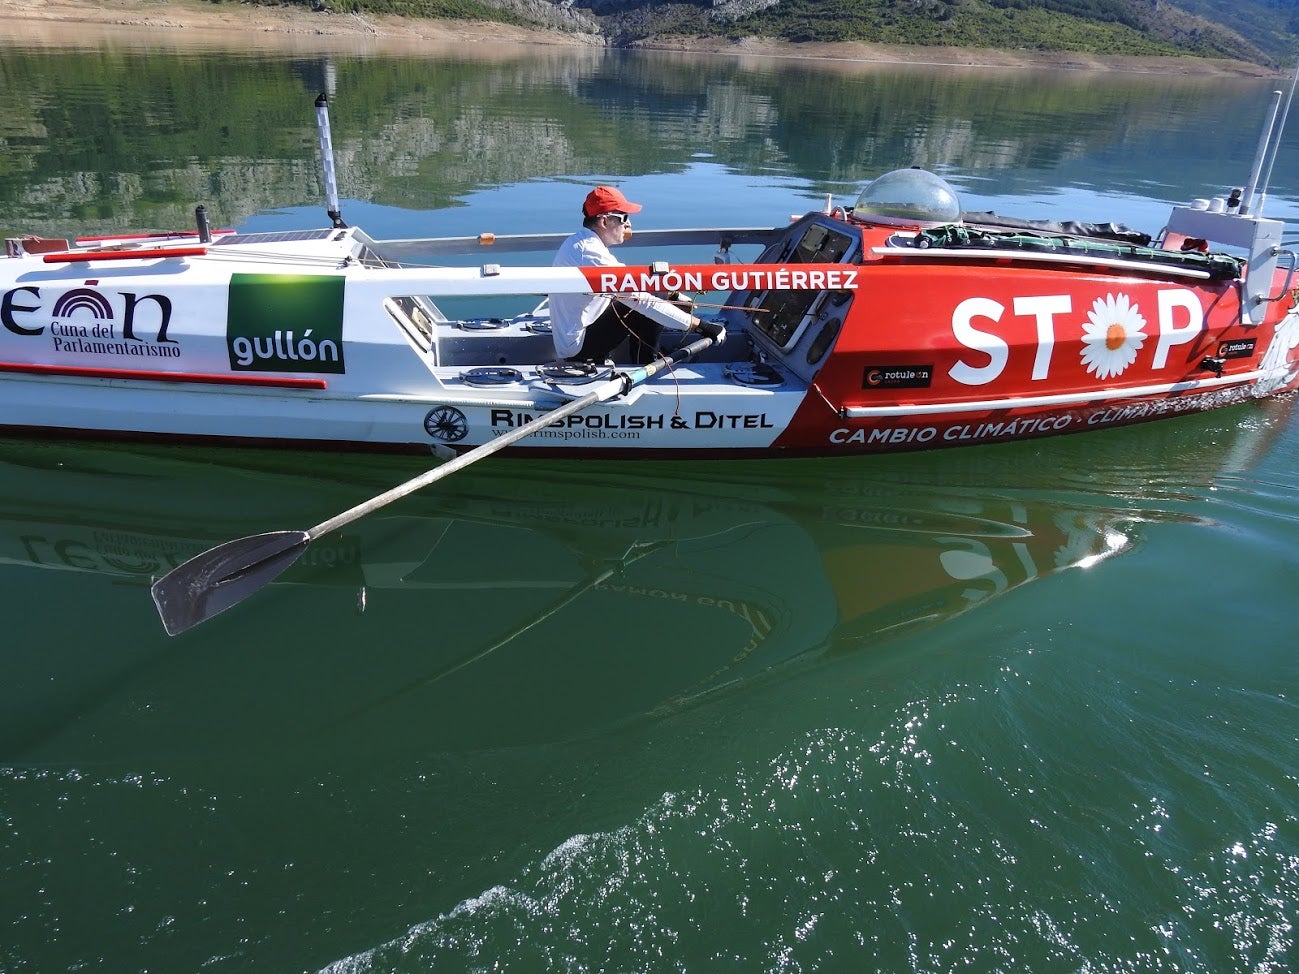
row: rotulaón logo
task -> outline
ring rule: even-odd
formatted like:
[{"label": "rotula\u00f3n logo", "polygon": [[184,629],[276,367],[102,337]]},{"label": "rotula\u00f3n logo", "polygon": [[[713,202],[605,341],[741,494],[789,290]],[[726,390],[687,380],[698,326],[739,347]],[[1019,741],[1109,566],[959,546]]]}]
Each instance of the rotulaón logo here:
[{"label": "rotula\u00f3n logo", "polygon": [[344,277],[335,275],[281,275],[236,273],[230,278],[227,321],[227,340],[231,370],[236,371],[262,371],[342,374],[345,370],[342,331],[344,292]]}]

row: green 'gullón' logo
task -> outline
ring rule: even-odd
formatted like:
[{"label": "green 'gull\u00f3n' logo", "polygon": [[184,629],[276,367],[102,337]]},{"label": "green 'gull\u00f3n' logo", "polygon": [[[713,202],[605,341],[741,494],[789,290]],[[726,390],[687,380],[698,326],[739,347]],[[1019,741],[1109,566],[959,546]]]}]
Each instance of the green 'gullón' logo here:
[{"label": "green 'gull\u00f3n' logo", "polygon": [[334,373],[345,373],[342,333],[344,277],[335,275],[281,275],[236,273],[230,278],[227,320],[227,341],[231,370],[236,371],[256,371]]}]

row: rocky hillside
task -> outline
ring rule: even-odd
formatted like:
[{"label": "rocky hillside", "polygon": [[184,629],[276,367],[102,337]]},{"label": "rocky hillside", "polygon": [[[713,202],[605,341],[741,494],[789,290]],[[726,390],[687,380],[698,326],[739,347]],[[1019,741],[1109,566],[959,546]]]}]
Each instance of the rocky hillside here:
[{"label": "rocky hillside", "polygon": [[1284,65],[1293,66],[1299,54],[1299,0],[1234,0],[1229,5],[1216,0],[1169,0],[1177,7],[1186,12],[1204,17],[1212,21],[1229,24],[1238,32]]}]

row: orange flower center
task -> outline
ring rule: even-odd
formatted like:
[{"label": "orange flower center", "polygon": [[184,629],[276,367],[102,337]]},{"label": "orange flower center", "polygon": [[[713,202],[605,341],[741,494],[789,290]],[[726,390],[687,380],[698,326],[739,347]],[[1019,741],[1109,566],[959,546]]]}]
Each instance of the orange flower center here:
[{"label": "orange flower center", "polygon": [[1126,332],[1122,326],[1118,324],[1111,324],[1107,330],[1105,343],[1108,350],[1113,351],[1121,347],[1124,343],[1127,336]]}]

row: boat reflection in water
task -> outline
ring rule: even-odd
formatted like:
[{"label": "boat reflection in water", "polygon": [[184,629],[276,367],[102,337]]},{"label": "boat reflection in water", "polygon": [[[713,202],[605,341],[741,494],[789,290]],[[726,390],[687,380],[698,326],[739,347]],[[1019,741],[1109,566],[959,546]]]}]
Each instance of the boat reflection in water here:
[{"label": "boat reflection in water", "polygon": [[480,749],[558,741],[665,714],[729,687],[952,618],[1036,579],[1124,552],[1151,520],[1195,518],[1198,500],[1223,472],[1248,469],[1283,427],[1292,405],[1283,400],[1168,423],[1051,443],[880,458],[711,464],[496,461],[475,467],[312,544],[303,560],[263,593],[176,641],[163,635],[148,596],[149,581],[205,547],[253,531],[300,527],[406,479],[416,469],[400,458],[296,456],[186,451],[12,441],[0,444],[0,569],[11,607],[0,723],[0,752],[6,760],[49,760],[276,747],[367,747],[366,741],[417,740],[430,750]]}]

